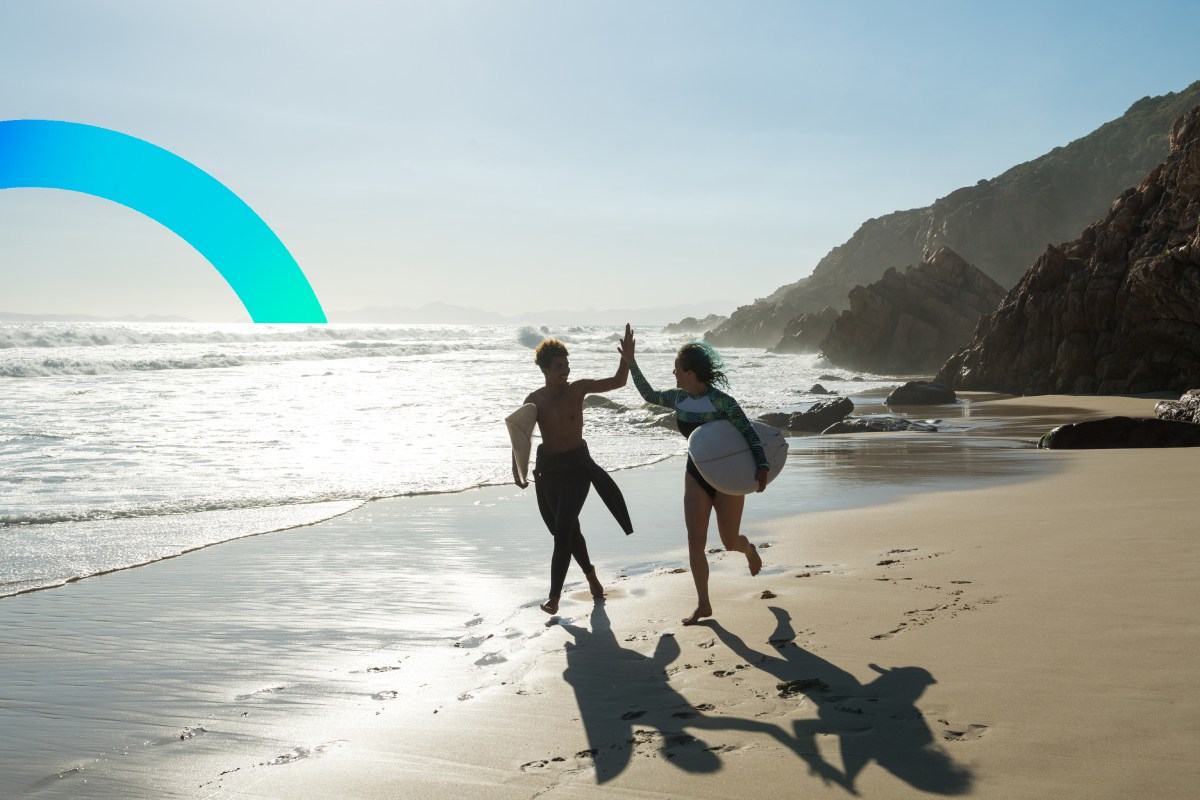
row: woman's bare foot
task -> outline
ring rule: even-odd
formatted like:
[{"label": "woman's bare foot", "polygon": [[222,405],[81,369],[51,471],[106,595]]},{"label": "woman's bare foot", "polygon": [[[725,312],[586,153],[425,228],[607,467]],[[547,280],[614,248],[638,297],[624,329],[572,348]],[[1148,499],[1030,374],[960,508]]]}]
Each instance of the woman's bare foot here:
[{"label": "woman's bare foot", "polygon": [[682,624],[686,626],[697,624],[701,619],[711,616],[713,612],[710,604],[702,604],[697,606],[692,615],[682,620]]},{"label": "woman's bare foot", "polygon": [[762,561],[756,548],[753,543],[747,542],[749,546],[749,550],[746,555],[751,576],[756,576],[760,571],[762,567]]},{"label": "woman's bare foot", "polygon": [[589,573],[585,573],[586,578],[593,598],[600,599],[605,596],[604,589],[597,577],[594,569]]},{"label": "woman's bare foot", "polygon": [[556,614],[558,610],[559,598],[555,597],[551,597],[547,602],[540,605],[541,610],[548,614]]}]

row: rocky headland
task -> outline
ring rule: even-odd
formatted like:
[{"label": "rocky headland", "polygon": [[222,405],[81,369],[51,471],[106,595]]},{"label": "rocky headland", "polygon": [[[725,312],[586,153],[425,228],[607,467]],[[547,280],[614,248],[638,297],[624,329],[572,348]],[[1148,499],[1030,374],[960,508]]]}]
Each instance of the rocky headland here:
[{"label": "rocky headland", "polygon": [[959,389],[991,390],[1015,394],[1112,394],[1183,390],[1200,385],[1200,108],[1199,104],[1177,120],[1171,130],[1169,156],[1136,187],[1118,196],[1104,219],[1087,227],[1075,242],[1047,248],[992,314],[980,320],[970,344],[947,361],[935,380]]},{"label": "rocky headland", "polygon": [[690,315],[677,322],[668,324],[662,328],[661,332],[665,334],[700,333],[724,323],[729,317],[716,314],[711,314],[699,319]]},{"label": "rocky headland", "polygon": [[839,311],[831,306],[827,306],[819,312],[803,313],[789,322],[785,327],[782,337],[772,351],[781,353],[815,353],[821,351],[821,342],[826,336],[839,316]]},{"label": "rocky headland", "polygon": [[883,374],[932,374],[957,350],[968,342],[979,318],[994,310],[1005,293],[1004,288],[948,247],[941,246],[902,273],[890,267],[879,280],[867,286],[857,286],[849,293],[850,309],[842,312],[820,344],[821,350],[830,361],[844,368]]},{"label": "rocky headland", "polygon": [[887,269],[917,263],[925,252],[946,244],[1006,288],[1012,287],[1047,244],[1068,241],[1090,223],[1104,216],[1114,196],[1136,183],[1167,155],[1170,124],[1200,100],[1200,81],[1179,92],[1135,102],[1124,115],[1076,141],[973,186],[961,188],[923,208],[900,211],[865,222],[848,241],[830,251],[805,279],[779,288],[769,296],[737,309],[729,320],[704,334],[707,340],[718,346],[772,347],[779,343],[788,324],[801,314],[826,308],[845,309],[851,288],[875,282]]}]

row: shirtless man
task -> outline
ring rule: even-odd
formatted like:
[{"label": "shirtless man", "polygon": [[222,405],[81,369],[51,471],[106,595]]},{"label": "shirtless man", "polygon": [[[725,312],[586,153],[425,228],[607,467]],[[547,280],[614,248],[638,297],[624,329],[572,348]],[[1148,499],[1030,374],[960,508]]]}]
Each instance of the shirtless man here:
[{"label": "shirtless man", "polygon": [[554,539],[549,599],[539,607],[548,614],[557,613],[561,592],[572,555],[585,574],[593,597],[602,599],[604,590],[590,561],[578,518],[591,486],[595,485],[599,494],[627,534],[633,532],[624,500],[612,478],[592,460],[583,437],[583,399],[587,394],[608,392],[626,385],[635,347],[632,329],[627,324],[623,340],[618,348],[622,360],[616,374],[610,378],[569,381],[570,368],[567,348],[557,339],[547,339],[537,347],[535,359],[545,378],[545,386],[531,393],[524,401],[537,405],[537,423],[542,439],[537,451],[534,472],[539,510]]}]

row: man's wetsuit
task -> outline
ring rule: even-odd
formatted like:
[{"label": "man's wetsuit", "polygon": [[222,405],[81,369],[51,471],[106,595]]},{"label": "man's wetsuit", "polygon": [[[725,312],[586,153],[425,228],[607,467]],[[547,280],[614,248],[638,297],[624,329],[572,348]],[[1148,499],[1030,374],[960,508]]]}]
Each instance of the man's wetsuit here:
[{"label": "man's wetsuit", "polygon": [[[742,433],[748,444],[758,469],[769,469],[769,465],[757,433],[735,399],[711,385],[703,395],[693,396],[680,388],[663,391],[653,390],[634,360],[629,365],[634,384],[645,401],[675,410],[677,426],[685,437],[702,424],[719,419],[727,419]],[[686,470],[711,498],[718,492],[703,478],[689,454]]]},{"label": "man's wetsuit", "polygon": [[633,528],[624,498],[612,477],[591,459],[587,446],[584,442],[580,447],[563,453],[545,454],[543,445],[539,445],[533,473],[539,509],[545,523],[554,537],[554,547],[552,556],[550,598],[559,598],[572,555],[586,575],[593,571],[579,523],[579,516],[591,486],[595,486],[598,493],[626,534],[632,534]]}]

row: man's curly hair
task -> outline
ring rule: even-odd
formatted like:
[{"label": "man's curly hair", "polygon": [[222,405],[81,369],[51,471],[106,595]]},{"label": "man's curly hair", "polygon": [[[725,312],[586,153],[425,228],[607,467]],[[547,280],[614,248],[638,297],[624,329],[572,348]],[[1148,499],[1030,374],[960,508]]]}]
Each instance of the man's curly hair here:
[{"label": "man's curly hair", "polygon": [[542,341],[537,347],[535,351],[535,363],[541,368],[546,368],[555,357],[567,357],[569,354],[567,349],[563,342],[554,338],[549,338]]}]

